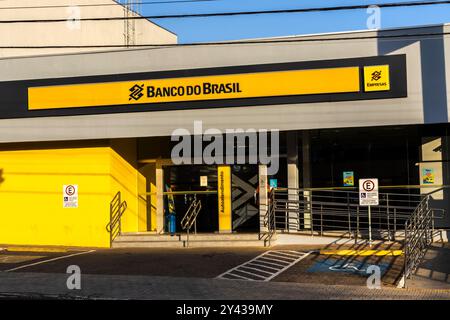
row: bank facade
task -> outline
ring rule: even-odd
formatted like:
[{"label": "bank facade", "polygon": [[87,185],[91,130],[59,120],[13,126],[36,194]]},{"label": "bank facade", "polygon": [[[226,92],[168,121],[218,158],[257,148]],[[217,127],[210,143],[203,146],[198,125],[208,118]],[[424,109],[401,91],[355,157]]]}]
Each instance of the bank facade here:
[{"label": "bank facade", "polygon": [[[121,233],[163,234],[183,231],[182,218],[194,200],[200,200],[201,208],[196,219],[196,228],[199,233],[259,233],[263,227],[261,221],[267,209],[269,190],[286,188],[308,190],[333,189],[356,190],[358,178],[378,178],[381,189],[408,195],[418,195],[433,192],[432,202],[443,214],[436,227],[444,229],[450,228],[448,181],[450,83],[448,25],[419,28],[358,32],[215,44],[152,47],[132,50],[0,59],[0,118],[0,216],[0,244],[111,247],[112,210],[118,207]],[[190,144],[180,153],[183,137],[189,137]],[[222,143],[211,152],[212,141]],[[236,139],[227,139],[233,129]],[[243,149],[243,159],[235,161]]]}]

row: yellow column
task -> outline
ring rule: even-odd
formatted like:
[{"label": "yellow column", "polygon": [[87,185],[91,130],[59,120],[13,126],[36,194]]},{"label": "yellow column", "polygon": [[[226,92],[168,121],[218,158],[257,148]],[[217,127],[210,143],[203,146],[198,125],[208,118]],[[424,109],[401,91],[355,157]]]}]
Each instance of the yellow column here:
[{"label": "yellow column", "polygon": [[219,226],[219,232],[224,233],[228,233],[232,232],[232,221],[231,198],[231,170],[230,166],[226,165],[219,165],[218,168],[218,204]]},{"label": "yellow column", "polygon": [[157,161],[156,166],[156,191],[157,195],[156,196],[157,200],[156,213],[156,229],[158,233],[163,233],[164,231],[164,197],[163,193],[164,189],[164,184],[163,169],[161,161]]}]

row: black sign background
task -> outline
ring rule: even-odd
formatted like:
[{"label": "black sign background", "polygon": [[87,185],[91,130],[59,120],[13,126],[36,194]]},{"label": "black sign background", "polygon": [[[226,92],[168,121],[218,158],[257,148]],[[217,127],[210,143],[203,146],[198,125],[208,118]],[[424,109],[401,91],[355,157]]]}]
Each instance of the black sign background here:
[{"label": "black sign background", "polygon": [[[225,67],[153,72],[78,77],[0,82],[0,118],[23,118],[49,116],[83,115],[151,111],[208,108],[249,106],[304,103],[311,102],[327,102],[395,98],[407,97],[406,55],[393,55],[358,58],[267,64]],[[340,67],[350,67],[353,66],[360,66],[360,92],[352,93],[297,95],[275,97],[245,98],[234,99],[146,104],[123,105],[117,106],[87,107],[38,110],[28,110],[28,87],[73,84],[142,80],[171,78],[261,72],[312,69]],[[364,83],[363,66],[388,64],[390,71],[390,91],[384,91],[364,92]]]}]

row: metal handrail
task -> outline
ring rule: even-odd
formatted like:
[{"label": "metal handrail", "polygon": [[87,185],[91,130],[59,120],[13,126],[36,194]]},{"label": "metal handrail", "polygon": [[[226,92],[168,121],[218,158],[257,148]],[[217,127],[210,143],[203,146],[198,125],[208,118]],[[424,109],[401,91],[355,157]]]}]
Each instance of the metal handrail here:
[{"label": "metal handrail", "polygon": [[267,229],[267,232],[260,232],[260,239],[262,239],[264,235],[265,237],[264,241],[266,245],[267,242],[269,246],[271,245],[271,241],[273,237],[276,233],[276,229],[275,210],[274,201],[275,195],[273,191],[274,190],[270,190],[268,195],[269,205],[268,203],[268,208],[264,216],[263,217],[263,227]]},{"label": "metal handrail", "polygon": [[387,240],[396,240],[397,236],[402,237],[405,223],[426,195],[405,193],[379,193],[379,205],[372,207],[370,221],[367,207],[359,205],[359,193],[354,191],[332,190],[316,190],[289,188],[282,189],[274,189],[270,205],[264,220],[267,225],[268,216],[273,214],[274,228],[283,232],[307,232],[313,234],[318,233],[322,235],[326,232],[342,232],[357,242],[358,238],[363,236],[371,229],[377,230],[383,239],[387,236]]},{"label": "metal handrail", "polygon": [[121,193],[122,192],[118,191],[111,201],[110,204],[110,222],[106,225],[106,229],[110,234],[110,246],[112,246],[113,241],[117,236],[121,234],[121,218],[123,214],[127,208],[127,201],[121,201]]},{"label": "metal handrail", "polygon": [[202,207],[201,206],[201,201],[195,198],[194,198],[184,216],[181,221],[181,228],[187,232],[187,240],[186,245],[188,248],[189,244],[189,238],[190,230],[192,227],[196,222],[197,217]]},{"label": "metal handrail", "polygon": [[429,245],[433,242],[434,230],[434,210],[429,207],[430,196],[428,194],[420,203],[414,211],[410,218],[405,223],[404,261],[403,286],[405,288],[407,279],[411,277],[420,264],[426,252]]}]

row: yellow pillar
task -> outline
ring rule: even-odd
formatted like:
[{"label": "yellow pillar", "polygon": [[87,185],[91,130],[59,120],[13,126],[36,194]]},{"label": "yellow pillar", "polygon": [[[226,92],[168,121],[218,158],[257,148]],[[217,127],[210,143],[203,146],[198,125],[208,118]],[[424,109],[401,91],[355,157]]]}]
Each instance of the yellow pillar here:
[{"label": "yellow pillar", "polygon": [[156,166],[156,196],[157,200],[156,203],[156,229],[157,233],[163,233],[164,231],[164,194],[163,196],[164,188],[164,184],[163,169],[161,161],[157,161]]},{"label": "yellow pillar", "polygon": [[230,166],[226,165],[219,165],[218,168],[218,204],[219,226],[219,232],[224,233],[228,233],[232,232],[232,221],[231,198],[231,170]]}]

